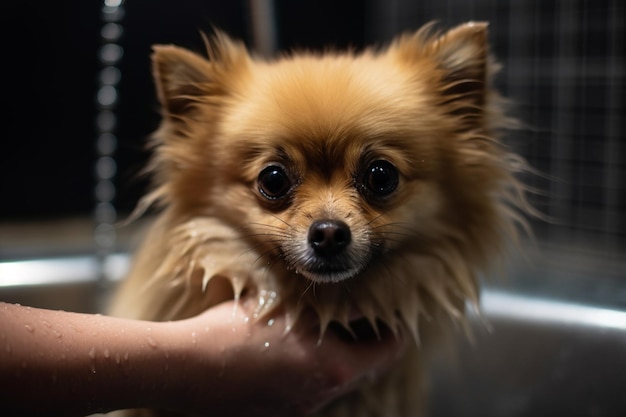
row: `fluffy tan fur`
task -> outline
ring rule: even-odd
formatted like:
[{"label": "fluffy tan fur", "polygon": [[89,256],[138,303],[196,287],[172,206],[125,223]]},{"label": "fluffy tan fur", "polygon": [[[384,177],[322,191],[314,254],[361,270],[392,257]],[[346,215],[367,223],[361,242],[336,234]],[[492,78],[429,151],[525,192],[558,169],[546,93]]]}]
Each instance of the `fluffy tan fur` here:
[{"label": "fluffy tan fur", "polygon": [[[507,239],[515,236],[524,211],[528,210],[523,187],[514,177],[525,166],[520,157],[508,152],[498,140],[503,131],[515,125],[504,113],[505,103],[490,85],[496,66],[489,56],[486,23],[468,23],[441,34],[431,24],[414,33],[398,37],[388,47],[360,52],[294,53],[270,61],[254,58],[243,45],[220,33],[207,42],[208,59],[174,46],[155,46],[152,60],[164,120],[153,138],[154,156],[150,168],[155,180],[154,190],[142,201],[139,210],[156,205],[161,211],[114,302],[112,314],[151,320],[171,320],[191,316],[225,299],[240,297],[243,292],[259,301],[255,317],[268,317],[280,304],[294,327],[303,309],[314,309],[321,319],[321,338],[332,321],[350,329],[349,319],[356,314],[365,317],[376,330],[381,323],[396,332],[409,332],[417,343],[393,372],[323,410],[326,416],[415,416],[421,408],[419,368],[430,339],[426,329],[463,321],[466,302],[479,303],[478,277],[505,253]],[[339,219],[348,225],[352,235],[347,257],[355,272],[322,283],[301,270],[309,227],[314,219]],[[390,161],[399,173],[397,189],[386,198],[370,201],[357,185],[364,165],[372,159]],[[259,193],[258,175],[270,162],[284,164],[294,182],[287,198],[276,203]]]}]

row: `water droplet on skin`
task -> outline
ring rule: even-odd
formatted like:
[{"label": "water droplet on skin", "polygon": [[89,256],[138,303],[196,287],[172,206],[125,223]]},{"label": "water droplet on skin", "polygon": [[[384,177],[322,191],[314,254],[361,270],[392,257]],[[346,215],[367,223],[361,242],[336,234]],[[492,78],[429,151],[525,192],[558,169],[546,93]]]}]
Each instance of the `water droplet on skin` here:
[{"label": "water droplet on skin", "polygon": [[110,357],[110,353],[108,349],[105,349],[103,353],[104,357],[108,359]]},{"label": "water droplet on skin", "polygon": [[96,349],[95,347],[91,347],[93,348],[89,351],[88,355],[91,359],[91,361],[90,368],[92,373],[95,374],[96,372],[96,366],[95,362],[96,354]]},{"label": "water droplet on skin", "polygon": [[267,326],[271,327],[275,322],[275,319],[271,318],[273,319],[269,319],[267,323]]},{"label": "water droplet on skin", "polygon": [[34,331],[34,327],[28,324],[25,324],[25,328],[28,332],[33,333]]},{"label": "water droplet on skin", "polygon": [[267,348],[271,345],[270,344],[269,342],[265,342],[264,345],[265,348]]},{"label": "water droplet on skin", "polygon": [[192,340],[192,342],[195,346],[196,342],[196,332],[192,332],[191,334]]},{"label": "water droplet on skin", "polygon": [[157,346],[157,342],[150,336],[149,335],[146,339],[148,344],[153,348],[156,348]]},{"label": "water droplet on skin", "polygon": [[247,323],[249,322],[250,318],[247,316],[244,317],[244,322]]},{"label": "water droplet on skin", "polygon": [[45,320],[43,320],[42,323],[45,327],[50,328],[51,328],[51,324]]},{"label": "water droplet on skin", "polygon": [[61,337],[62,339],[62,334],[56,330],[52,329],[54,330],[52,330],[55,336],[56,337],[60,339]]}]

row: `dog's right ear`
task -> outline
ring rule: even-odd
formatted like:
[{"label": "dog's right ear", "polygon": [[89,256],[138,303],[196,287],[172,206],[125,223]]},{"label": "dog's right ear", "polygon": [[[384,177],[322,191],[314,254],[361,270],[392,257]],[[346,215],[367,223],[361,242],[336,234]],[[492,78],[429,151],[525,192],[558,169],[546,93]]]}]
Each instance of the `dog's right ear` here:
[{"label": "dog's right ear", "polygon": [[182,120],[188,117],[195,107],[200,104],[216,105],[224,95],[229,94],[229,85],[238,72],[247,67],[249,56],[244,45],[234,41],[219,31],[211,40],[203,36],[208,53],[209,59],[185,49],[171,45],[153,45],[152,64],[152,69],[158,96],[162,109],[164,117],[177,120]]}]

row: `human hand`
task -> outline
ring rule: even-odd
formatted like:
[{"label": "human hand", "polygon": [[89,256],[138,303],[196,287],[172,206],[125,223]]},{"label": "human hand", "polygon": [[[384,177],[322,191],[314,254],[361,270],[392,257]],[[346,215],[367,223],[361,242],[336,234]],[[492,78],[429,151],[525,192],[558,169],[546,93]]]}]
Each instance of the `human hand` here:
[{"label": "human hand", "polygon": [[184,389],[175,408],[185,407],[194,412],[210,411],[214,415],[281,416],[308,415],[355,388],[362,379],[385,371],[404,351],[406,344],[401,335],[397,339],[391,334],[383,333],[380,340],[350,341],[329,330],[319,344],[319,325],[313,314],[302,316],[293,330],[285,333],[285,315],[278,310],[270,320],[252,321],[248,305],[226,302],[212,308],[198,316],[177,323],[183,333],[180,337],[188,342],[185,354],[191,366],[185,377]]}]

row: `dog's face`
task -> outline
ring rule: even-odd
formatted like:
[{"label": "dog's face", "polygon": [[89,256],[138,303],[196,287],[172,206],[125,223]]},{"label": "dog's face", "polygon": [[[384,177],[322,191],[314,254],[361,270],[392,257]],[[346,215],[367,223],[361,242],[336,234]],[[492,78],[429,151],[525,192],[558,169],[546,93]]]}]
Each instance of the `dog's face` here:
[{"label": "dog's face", "polygon": [[397,259],[409,265],[415,256],[428,256],[440,262],[442,270],[450,269],[455,289],[441,292],[470,292],[475,271],[485,266],[493,248],[499,244],[503,230],[511,227],[511,217],[505,206],[514,199],[509,191],[517,187],[512,177],[513,169],[492,136],[495,130],[506,125],[497,97],[490,88],[486,25],[466,24],[439,36],[426,29],[397,39],[386,49],[360,53],[296,54],[269,62],[253,59],[242,45],[221,34],[208,43],[209,60],[174,46],[155,47],[154,68],[164,120],[155,137],[157,194],[181,220],[205,216],[217,218],[237,229],[261,262],[316,283],[346,282],[362,275],[374,265],[392,268]]},{"label": "dog's face", "polygon": [[315,282],[335,282],[354,277],[382,254],[389,253],[408,239],[412,245],[421,234],[427,235],[443,203],[438,179],[439,151],[438,139],[447,128],[435,131],[426,127],[432,118],[419,95],[426,87],[408,80],[410,75],[370,57],[320,59],[309,57],[282,62],[270,68],[264,77],[252,77],[242,100],[235,103],[224,117],[219,138],[218,158],[228,179],[218,186],[222,197],[215,203],[223,213],[241,205],[240,224],[271,256],[284,260],[286,267]]}]

